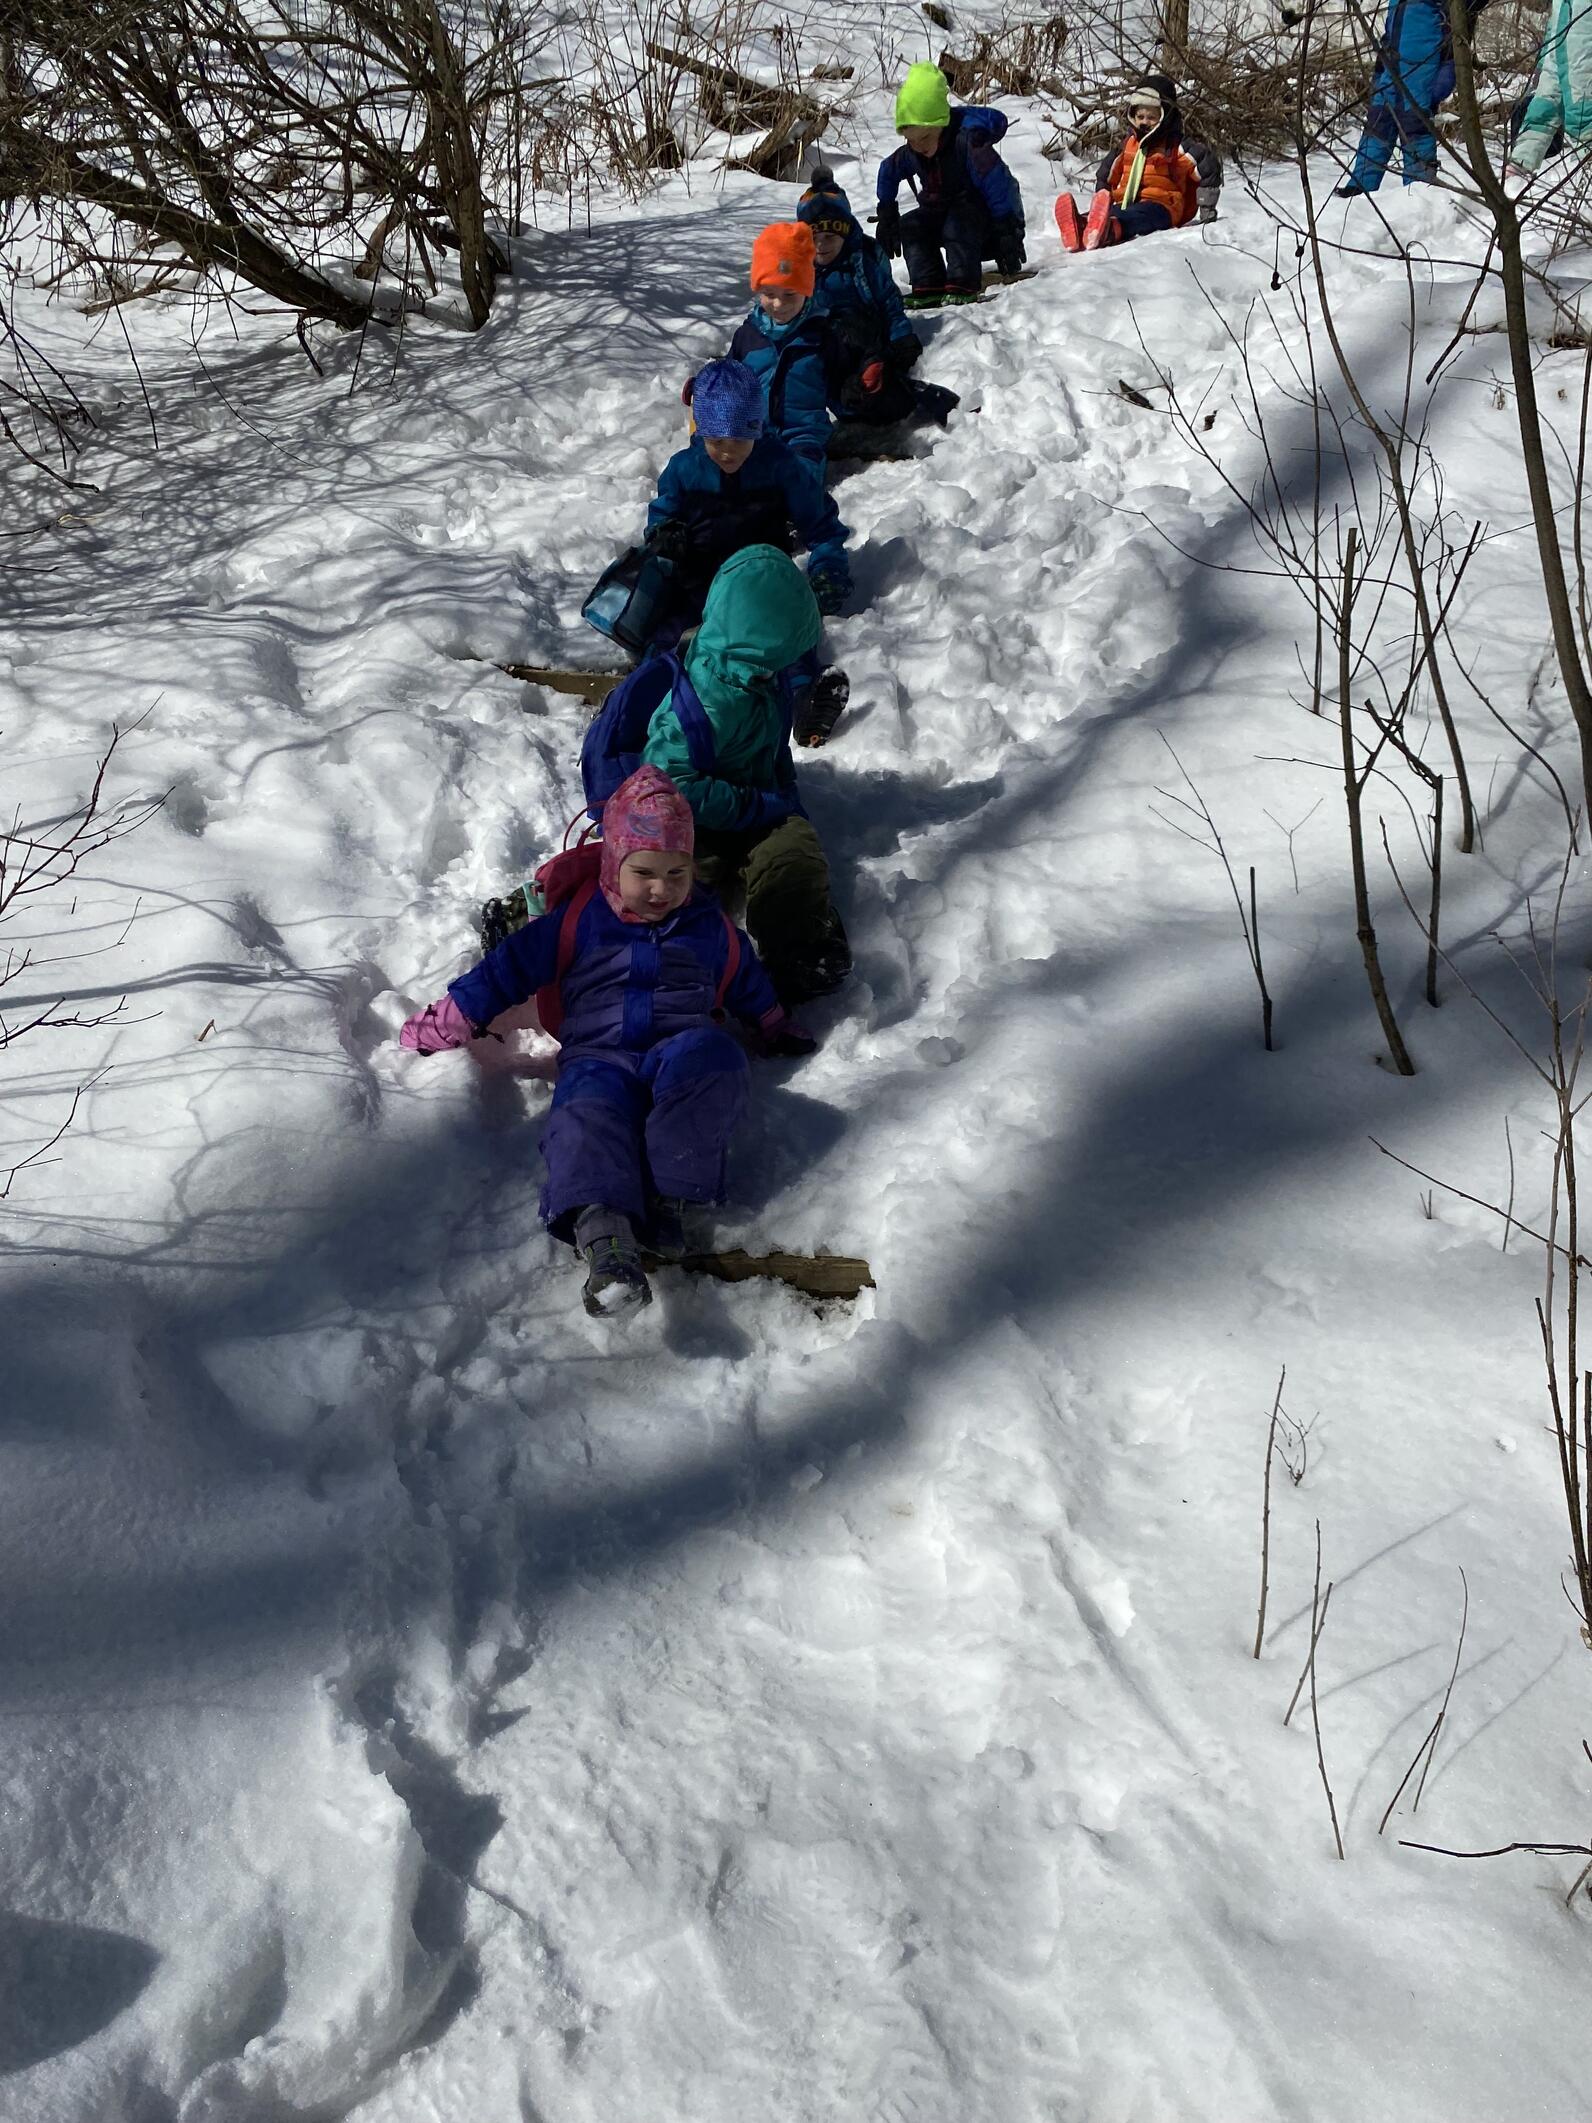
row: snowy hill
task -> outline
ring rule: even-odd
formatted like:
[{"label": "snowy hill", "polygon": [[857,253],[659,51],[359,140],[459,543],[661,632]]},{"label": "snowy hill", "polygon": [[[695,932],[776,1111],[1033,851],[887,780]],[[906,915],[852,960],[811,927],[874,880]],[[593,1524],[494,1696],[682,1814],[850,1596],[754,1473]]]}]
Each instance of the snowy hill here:
[{"label": "snowy hill", "polygon": [[[1269,567],[1236,494],[1167,416],[1166,374],[1240,493],[1258,471],[1231,329],[1269,300],[1281,334],[1259,384],[1284,433],[1299,337],[1272,286],[1275,216],[1233,182],[1217,225],[1068,261],[1048,221],[1059,176],[1033,113],[1013,137],[1038,277],[928,326],[924,373],[964,396],[949,433],[841,485],[859,596],[828,633],[853,687],[836,743],[801,769],[858,955],[810,1063],[761,1065],[724,1228],[731,1242],[863,1253],[878,1283],[853,1309],[669,1278],[633,1327],[589,1321],[535,1211],[542,1075],[398,1053],[393,1026],[468,960],[475,906],[557,842],[578,801],[579,703],[517,684],[493,660],[602,661],[577,609],[681,436],[679,385],[740,314],[750,239],[796,192],[699,167],[578,231],[533,236],[479,339],[416,327],[391,366],[326,332],[310,371],[277,320],[194,362],[178,312],[136,326],[159,442],[113,347],[41,301],[36,328],[125,397],[85,456],[89,496],[18,487],[30,531],[0,624],[8,801],[49,814],[86,786],[110,719],[144,716],[117,760],[125,787],[174,795],[78,881],[77,965],[27,986],[129,1005],[108,1027],[16,1045],[0,1091],[8,1140],[33,1142],[100,1070],[53,1162],[20,1174],[0,1224],[3,1659],[0,2116],[8,2123],[427,2123],[749,2123],[1562,2122],[1586,2109],[1585,1918],[1562,1907],[1579,1858],[1463,1864],[1400,1846],[1584,1837],[1586,1658],[1559,1584],[1565,1519],[1534,1318],[1542,1249],[1386,1159],[1370,1140],[1490,1201],[1543,1229],[1550,1168],[1541,1085],[1446,970],[1438,1013],[1420,1001],[1425,950],[1376,845],[1373,892],[1414,1079],[1387,1070],[1355,946],[1335,724],[1297,705],[1310,612]],[[1565,822],[1543,771],[1470,694],[1460,706],[1484,847],[1447,861],[1444,927],[1458,970],[1529,1038],[1535,1007],[1499,951],[1555,893]],[[1490,537],[1454,608],[1478,685],[1575,781],[1526,538]],[[1500,341],[1476,336],[1430,405],[1450,505],[1503,533],[1525,517]],[[1331,271],[1354,354],[1390,402],[1403,390],[1404,261],[1372,223]],[[1386,200],[1416,258],[1418,374],[1453,333],[1477,239],[1449,198]],[[1165,822],[1183,765],[1257,889],[1280,1050],[1261,1049],[1257,998],[1221,866]],[[1281,1367],[1309,1466],[1273,1474],[1268,1638],[1253,1649],[1268,1416]],[[1318,1650],[1318,1715],[1347,1861],[1337,1861],[1308,1707],[1281,1722],[1309,1649],[1317,1522],[1333,1598]],[[1470,1605],[1458,1679],[1420,1805],[1377,1825],[1445,1699],[1464,1570]],[[889,115],[875,96],[836,165],[862,199]],[[1402,876],[1420,871],[1404,800],[1376,796]],[[1579,964],[1587,902],[1579,864],[1564,901],[1564,959]],[[1544,361],[1572,435],[1583,356]]]}]

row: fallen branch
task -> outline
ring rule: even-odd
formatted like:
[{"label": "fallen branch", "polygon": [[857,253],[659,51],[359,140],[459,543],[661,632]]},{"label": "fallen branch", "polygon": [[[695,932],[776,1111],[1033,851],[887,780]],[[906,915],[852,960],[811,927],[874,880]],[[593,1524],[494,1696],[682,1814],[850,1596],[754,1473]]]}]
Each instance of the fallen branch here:
[{"label": "fallen branch", "polygon": [[777,1280],[812,1297],[854,1300],[862,1289],[876,1287],[867,1260],[853,1257],[776,1252],[756,1257],[741,1250],[686,1255],[679,1263],[665,1263],[652,1256],[644,1257],[649,1270],[675,1264],[687,1271],[732,1284],[759,1277]]},{"label": "fallen branch", "polygon": [[629,673],[543,667],[512,663],[500,663],[497,667],[513,678],[525,683],[539,685],[556,692],[581,699],[593,706],[601,705],[609,693]]}]

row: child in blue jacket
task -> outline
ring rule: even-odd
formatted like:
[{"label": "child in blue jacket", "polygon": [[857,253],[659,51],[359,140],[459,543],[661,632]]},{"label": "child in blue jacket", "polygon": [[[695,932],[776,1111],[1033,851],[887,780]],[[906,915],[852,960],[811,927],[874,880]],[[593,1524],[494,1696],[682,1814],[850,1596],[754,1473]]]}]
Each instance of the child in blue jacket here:
[{"label": "child in blue jacket", "polygon": [[[955,393],[915,379],[910,374],[922,353],[922,342],[908,319],[888,261],[879,245],[859,227],[847,197],[828,168],[817,167],[798,205],[798,220],[813,231],[816,273],[815,302],[844,350],[847,369],[838,394],[844,418],[870,426],[929,418],[943,425],[959,401]],[[839,452],[842,438],[831,436],[831,449]]]},{"label": "child in blue jacket", "polygon": [[788,552],[798,543],[808,547],[807,575],[821,612],[837,613],[851,590],[846,527],[821,479],[777,435],[767,431],[763,390],[753,369],[739,360],[723,359],[708,363],[687,386],[695,430],[690,444],[666,464],[647,515],[647,546],[667,558],[673,571],[675,615],[682,627],[699,621],[709,585],[726,559],[750,545],[772,545]]},{"label": "child in blue jacket", "polygon": [[[982,287],[982,259],[991,257],[1002,274],[1016,274],[1024,264],[1024,216],[1018,182],[995,149],[1009,125],[1003,113],[987,107],[950,107],[948,83],[938,67],[921,63],[910,67],[895,105],[896,126],[905,143],[880,164],[877,181],[877,239],[888,256],[904,255],[912,290],[907,307],[924,308],[976,300]],[[903,183],[913,192],[917,208],[902,217],[896,199]]]},{"label": "child in blue jacket", "polygon": [[728,353],[752,369],[762,386],[768,427],[822,478],[831,425],[831,413],[842,379],[842,350],[814,301],[816,273],[812,230],[801,223],[767,226],[754,242],[751,272],[754,305],[732,342]]}]

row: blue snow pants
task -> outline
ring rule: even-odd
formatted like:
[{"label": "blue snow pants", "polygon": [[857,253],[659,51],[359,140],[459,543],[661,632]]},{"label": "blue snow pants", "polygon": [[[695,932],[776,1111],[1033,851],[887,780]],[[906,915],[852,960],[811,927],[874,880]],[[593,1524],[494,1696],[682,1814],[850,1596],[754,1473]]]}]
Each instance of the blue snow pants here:
[{"label": "blue snow pants", "polygon": [[618,1050],[576,1055],[562,1065],[540,1146],[548,1169],[540,1213],[555,1237],[569,1240],[577,1210],[600,1204],[639,1220],[651,1195],[710,1203],[722,1197],[728,1143],[747,1106],[749,1070],[745,1051],[728,1032],[710,1025],[677,1034],[640,1053]]},{"label": "blue snow pants", "polygon": [[1119,227],[1119,241],[1125,241],[1153,233],[1162,232],[1172,227],[1171,212],[1164,206],[1154,201],[1138,201],[1129,205],[1112,208],[1113,216]]},{"label": "blue snow pants", "polygon": [[1401,147],[1404,184],[1432,178],[1436,167],[1436,141],[1429,123],[1438,99],[1439,77],[1443,70],[1444,14],[1434,0],[1395,0],[1389,12],[1381,60],[1373,80],[1368,117],[1353,167],[1352,181],[1365,192],[1375,192],[1388,168],[1395,147]]}]

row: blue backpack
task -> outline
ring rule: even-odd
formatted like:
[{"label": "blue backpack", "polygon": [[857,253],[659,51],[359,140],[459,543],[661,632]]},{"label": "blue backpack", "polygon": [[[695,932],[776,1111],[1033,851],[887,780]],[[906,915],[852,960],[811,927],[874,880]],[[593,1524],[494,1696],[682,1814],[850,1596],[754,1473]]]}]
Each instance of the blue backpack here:
[{"label": "blue backpack", "polygon": [[599,826],[606,801],[641,764],[652,716],[670,693],[695,773],[711,776],[716,762],[716,745],[709,719],[677,656],[670,651],[652,655],[611,690],[587,731],[581,750],[581,774],[590,818]]}]

